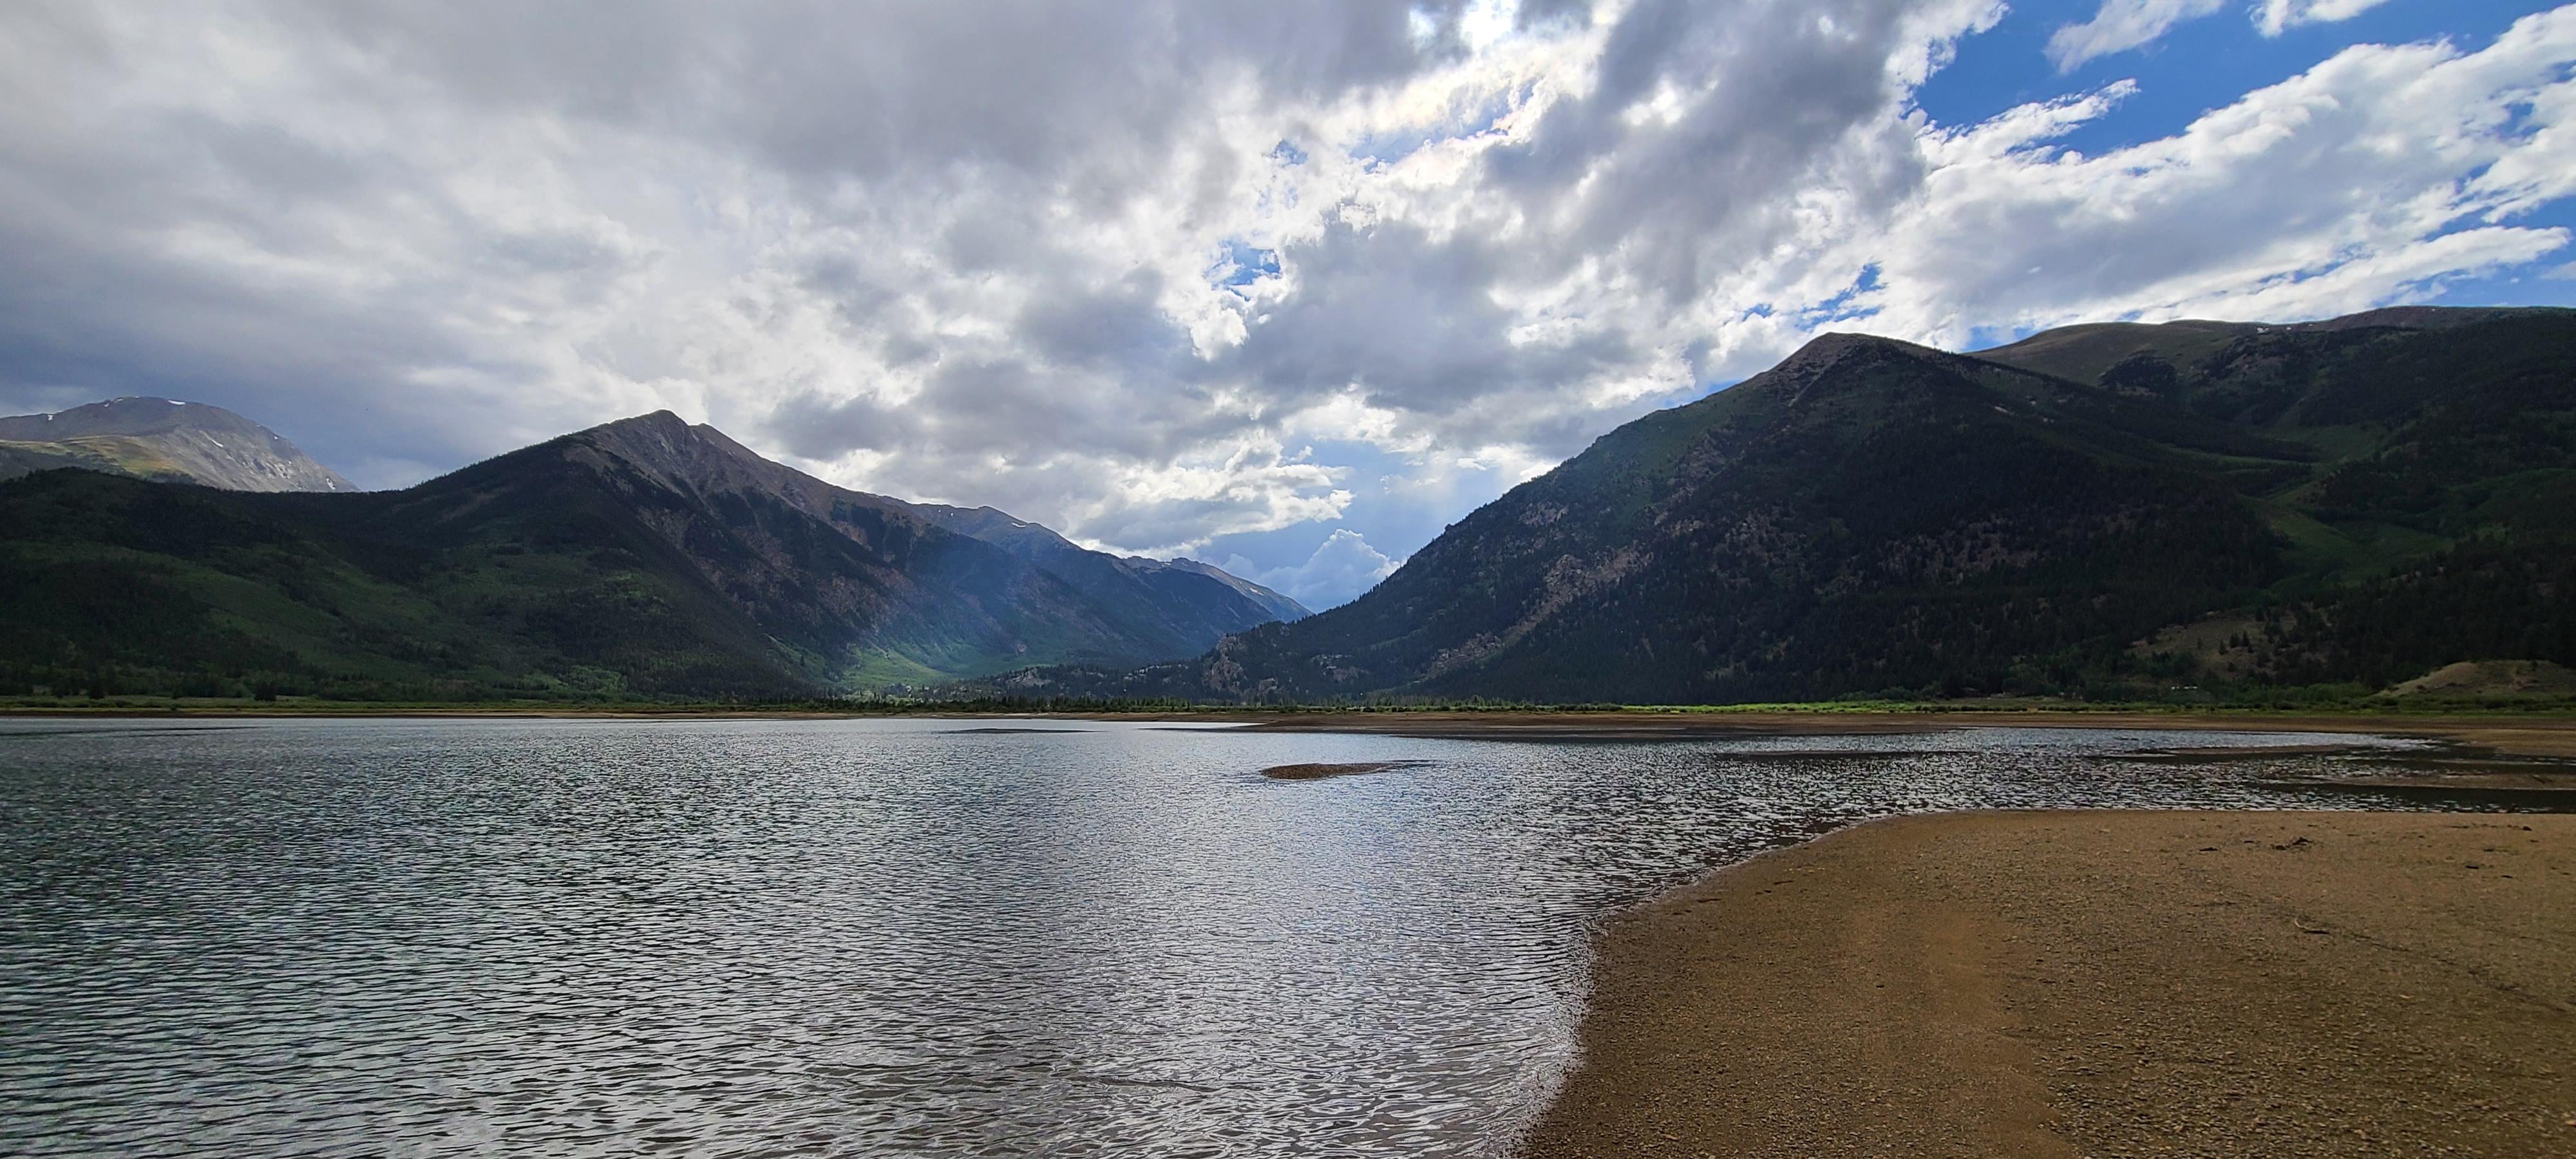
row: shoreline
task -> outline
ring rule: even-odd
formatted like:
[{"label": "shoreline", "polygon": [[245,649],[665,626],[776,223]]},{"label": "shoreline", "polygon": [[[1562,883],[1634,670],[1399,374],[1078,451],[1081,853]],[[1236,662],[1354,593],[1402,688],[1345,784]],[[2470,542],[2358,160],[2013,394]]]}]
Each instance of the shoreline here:
[{"label": "shoreline", "polygon": [[1578,1060],[1520,1146],[1525,1159],[1633,1155],[1950,1155],[2451,1153],[2543,1156],[2576,1148],[2576,815],[2090,810],[1924,814],[1866,823],[1723,867],[1616,916],[1599,932]]},{"label": "shoreline", "polygon": [[1907,735],[1986,727],[2201,732],[2301,732],[2404,737],[2445,742],[2458,747],[2520,757],[2576,759],[2576,718],[2536,715],[2151,712],[2124,709],[1995,711],[1966,709],[1953,711],[1786,711],[1493,713],[1309,714],[1266,719],[1253,727],[1269,732],[1343,732],[1450,739],[1591,740],[1679,740],[1788,735]]},{"label": "shoreline", "polygon": [[884,712],[789,708],[508,705],[352,705],[340,706],[39,707],[0,705],[0,719],[580,719],[635,720],[1032,719],[1242,725],[1249,731],[1280,733],[1343,733],[1447,739],[1542,742],[1677,741],[1775,736],[1912,735],[1985,727],[2200,732],[2298,732],[2387,736],[2438,741],[2454,750],[2434,758],[2438,762],[2506,758],[2576,761],[2576,717],[2543,713],[2347,713],[2238,710],[2148,711],[2133,709],[1926,710],[1708,709],[1279,712],[1215,708],[1204,711],[1015,711],[984,709]]}]

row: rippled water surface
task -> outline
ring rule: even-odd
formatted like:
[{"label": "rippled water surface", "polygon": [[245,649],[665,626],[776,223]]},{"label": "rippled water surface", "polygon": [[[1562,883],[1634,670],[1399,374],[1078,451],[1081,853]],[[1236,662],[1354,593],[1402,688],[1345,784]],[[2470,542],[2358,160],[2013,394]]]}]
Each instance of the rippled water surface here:
[{"label": "rippled water surface", "polygon": [[[1592,922],[1715,864],[1851,819],[1932,807],[2069,805],[2368,806],[2372,797],[2260,788],[2259,780],[2345,761],[2313,753],[2213,763],[2145,763],[2121,755],[2180,746],[2301,746],[2317,736],[2010,730],[1645,744],[1535,744],[1046,722],[1005,734],[986,721],[273,721],[191,725],[21,720],[0,727],[0,1154],[383,1154],[1476,1155],[1500,1153],[1571,1056]],[[1366,776],[1291,782],[1261,778],[1265,765],[1347,761],[1421,762]]]}]

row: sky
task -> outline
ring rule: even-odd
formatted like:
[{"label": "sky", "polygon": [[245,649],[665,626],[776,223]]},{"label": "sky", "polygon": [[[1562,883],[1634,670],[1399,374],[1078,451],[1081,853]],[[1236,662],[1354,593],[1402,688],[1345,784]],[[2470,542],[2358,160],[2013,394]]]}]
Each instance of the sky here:
[{"label": "sky", "polygon": [[1755,375],[1818,333],[1850,329],[1968,350],[2066,322],[2193,317],[2294,322],[2396,303],[2576,303],[2576,6],[2479,0],[1305,0],[622,2],[211,0],[198,4],[15,0],[0,12],[0,413],[44,411],[129,394],[220,404],[270,426],[364,487],[400,487],[566,431],[665,407],[838,484],[920,500],[999,507],[1104,550],[1206,559],[1322,608],[1353,598],[1465,513],[1635,418]]}]

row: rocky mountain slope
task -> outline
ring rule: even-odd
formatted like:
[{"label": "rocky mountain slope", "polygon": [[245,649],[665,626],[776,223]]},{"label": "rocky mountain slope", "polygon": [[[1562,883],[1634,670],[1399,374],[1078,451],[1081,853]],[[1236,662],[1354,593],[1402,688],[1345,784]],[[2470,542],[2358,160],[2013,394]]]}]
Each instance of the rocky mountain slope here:
[{"label": "rocky mountain slope", "polygon": [[56,413],[0,417],[0,479],[61,467],[74,467],[158,480],[188,482],[237,491],[270,492],[288,491],[349,492],[357,488],[266,427],[221,408],[166,399],[129,397],[85,405]]},{"label": "rocky mountain slope", "polygon": [[564,436],[395,493],[242,495],[65,470],[0,484],[0,689],[83,688],[216,694],[246,688],[377,698],[796,695],[946,680],[1030,664],[1134,664],[1190,655],[1275,615],[1275,604],[1220,577],[1177,568],[1145,569],[1067,544],[1055,570],[914,514],[910,504],[835,487],[758,456],[714,430],[663,412]]},{"label": "rocky mountain slope", "polygon": [[2461,659],[2576,660],[2576,380],[2576,311],[2405,309],[2295,327],[2204,323],[2070,328],[1971,356],[1860,335],[1828,335],[1751,381],[1621,427],[1566,464],[1468,515],[1359,601],[1296,623],[1270,625],[1230,638],[1196,661],[1123,674],[1065,671],[1020,674],[1011,691],[1264,700],[1413,696],[1670,703],[2007,692],[2153,696],[2181,688],[2391,684]]}]

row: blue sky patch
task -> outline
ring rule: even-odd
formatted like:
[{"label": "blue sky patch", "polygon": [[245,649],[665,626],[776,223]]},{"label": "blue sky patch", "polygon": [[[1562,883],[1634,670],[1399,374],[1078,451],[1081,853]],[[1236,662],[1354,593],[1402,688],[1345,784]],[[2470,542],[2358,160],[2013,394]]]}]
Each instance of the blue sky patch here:
[{"label": "blue sky patch", "polygon": [[1237,289],[1280,274],[1281,267],[1277,251],[1255,247],[1240,239],[1228,239],[1220,244],[1221,259],[1209,269],[1209,276],[1213,285]]}]

